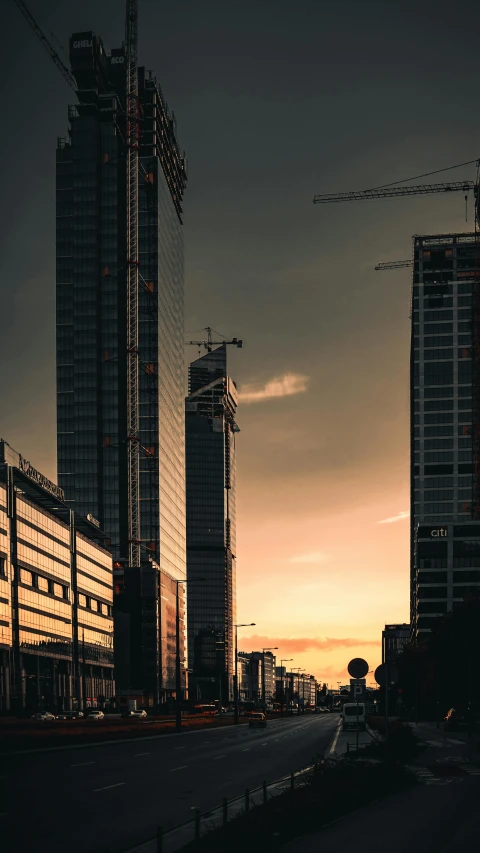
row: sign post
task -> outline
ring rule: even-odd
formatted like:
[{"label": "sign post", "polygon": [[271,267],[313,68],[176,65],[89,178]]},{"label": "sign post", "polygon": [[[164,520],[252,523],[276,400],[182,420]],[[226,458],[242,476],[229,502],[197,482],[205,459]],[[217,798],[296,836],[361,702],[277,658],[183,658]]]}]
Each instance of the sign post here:
[{"label": "sign post", "polygon": [[396,666],[392,665],[388,666],[388,661],[386,658],[386,662],[377,667],[375,671],[375,679],[379,685],[385,687],[385,739],[387,748],[388,750],[389,722],[389,691],[391,686],[395,686],[399,680],[400,674]]},{"label": "sign post", "polygon": [[[349,673],[352,677],[351,684],[353,687],[354,695],[356,698],[356,709],[357,713],[356,726],[356,747],[357,753],[359,748],[359,705],[358,698],[359,692],[363,692],[360,684],[367,674],[369,665],[363,658],[355,658],[350,661],[347,668]],[[357,683],[353,686],[353,681]]]}]

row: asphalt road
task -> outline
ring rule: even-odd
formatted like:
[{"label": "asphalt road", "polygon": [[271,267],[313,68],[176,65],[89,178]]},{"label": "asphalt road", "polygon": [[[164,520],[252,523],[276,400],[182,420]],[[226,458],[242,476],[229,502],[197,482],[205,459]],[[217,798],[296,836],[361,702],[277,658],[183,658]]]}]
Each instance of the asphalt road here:
[{"label": "asphalt road", "polygon": [[119,853],[153,837],[159,824],[167,829],[191,818],[194,806],[206,811],[220,804],[223,798],[241,795],[246,787],[257,787],[263,780],[272,781],[309,763],[315,754],[321,753],[330,745],[339,717],[333,715],[307,715],[270,722],[267,729],[250,729],[246,726],[213,729],[132,742],[6,757],[0,758],[0,835],[5,853],[24,851],[38,853]]}]

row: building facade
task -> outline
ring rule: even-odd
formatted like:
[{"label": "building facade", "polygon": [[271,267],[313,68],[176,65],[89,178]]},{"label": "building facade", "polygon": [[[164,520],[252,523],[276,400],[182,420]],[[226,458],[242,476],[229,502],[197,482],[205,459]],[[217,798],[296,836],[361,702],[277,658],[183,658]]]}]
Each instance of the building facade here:
[{"label": "building facade", "polygon": [[[57,157],[57,414],[58,480],[70,506],[82,516],[91,511],[107,533],[114,560],[119,625],[131,635],[118,640],[130,653],[131,668],[122,667],[121,687],[142,690],[148,682],[148,694],[152,699],[152,660],[146,671],[134,646],[139,633],[132,623],[142,619],[142,612],[133,613],[128,590],[137,587],[123,574],[128,567],[127,382],[127,340],[125,134],[125,48],[106,51],[101,39],[91,32],[74,33],[70,41],[70,62],[78,87],[78,102],[69,108],[68,136],[58,140]],[[140,474],[140,534],[145,578],[153,561],[165,580],[150,584],[150,590],[185,578],[185,474],[184,451],[184,282],[182,198],[186,180],[186,162],[177,144],[175,120],[153,75],[139,67],[139,115],[141,119],[139,158],[139,319],[138,326]],[[158,623],[153,630],[159,644],[167,634]],[[162,615],[159,600],[149,603],[148,610]],[[155,653],[158,660],[169,652],[166,646]],[[145,596],[132,595],[139,607]],[[160,674],[160,689],[167,689]]]},{"label": "building facade", "polygon": [[410,641],[411,627],[409,623],[394,624],[386,625],[382,633],[382,663],[394,663],[402,653],[404,646]]},{"label": "building facade", "polygon": [[48,709],[55,711],[102,705],[112,699],[115,693],[113,647],[113,580],[111,555],[101,544],[105,537],[94,522],[76,515],[65,502],[62,490],[37,471],[5,442],[0,439],[0,711],[18,713]]},{"label": "building facade", "polygon": [[475,307],[475,283],[478,278],[480,261],[475,233],[415,236],[412,317],[411,374],[411,619],[413,637],[418,639],[430,632],[434,619],[443,614],[465,595],[465,589],[479,590],[480,578],[474,570],[479,559],[474,554],[476,546],[471,522],[478,514],[479,473],[478,444],[480,389],[472,369],[475,339],[478,343],[479,311]]},{"label": "building facade", "polygon": [[235,384],[227,374],[226,345],[222,345],[193,362],[189,369],[189,395],[186,400],[186,469],[188,613],[188,646],[191,698],[208,701],[219,699],[225,702],[233,698],[234,650],[234,626],[236,619],[236,459],[235,440],[238,429],[235,419],[238,398]]}]

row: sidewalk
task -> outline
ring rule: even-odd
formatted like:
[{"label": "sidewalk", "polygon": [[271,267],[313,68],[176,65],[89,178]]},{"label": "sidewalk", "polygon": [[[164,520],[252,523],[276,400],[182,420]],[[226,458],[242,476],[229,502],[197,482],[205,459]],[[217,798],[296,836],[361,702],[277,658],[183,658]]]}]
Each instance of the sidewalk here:
[{"label": "sidewalk", "polygon": [[[355,853],[402,853],[455,853],[468,848],[477,850],[480,831],[480,814],[478,808],[478,800],[480,793],[480,732],[469,738],[467,733],[445,732],[434,723],[426,722],[412,725],[418,738],[426,744],[426,748],[417,758],[412,768],[423,783],[405,793],[391,795],[355,811],[310,835],[300,837],[282,849],[287,853],[343,853],[354,847]],[[330,757],[347,752],[346,743],[352,740],[352,732],[343,733],[339,726],[330,749]]]}]

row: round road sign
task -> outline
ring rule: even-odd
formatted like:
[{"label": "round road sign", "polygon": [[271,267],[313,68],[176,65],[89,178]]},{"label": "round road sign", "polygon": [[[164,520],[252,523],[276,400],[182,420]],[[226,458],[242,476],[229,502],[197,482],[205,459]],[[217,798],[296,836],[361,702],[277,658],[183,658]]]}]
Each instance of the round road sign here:
[{"label": "round road sign", "polygon": [[369,670],[369,666],[367,662],[363,659],[359,658],[355,658],[350,661],[348,665],[348,672],[352,678],[360,679],[366,676]]},{"label": "round road sign", "polygon": [[[381,686],[385,687],[387,682],[387,666],[384,664],[380,664],[375,671],[375,681]],[[400,674],[397,667],[392,664],[388,666],[388,683],[390,687],[395,686],[399,680]]]}]

